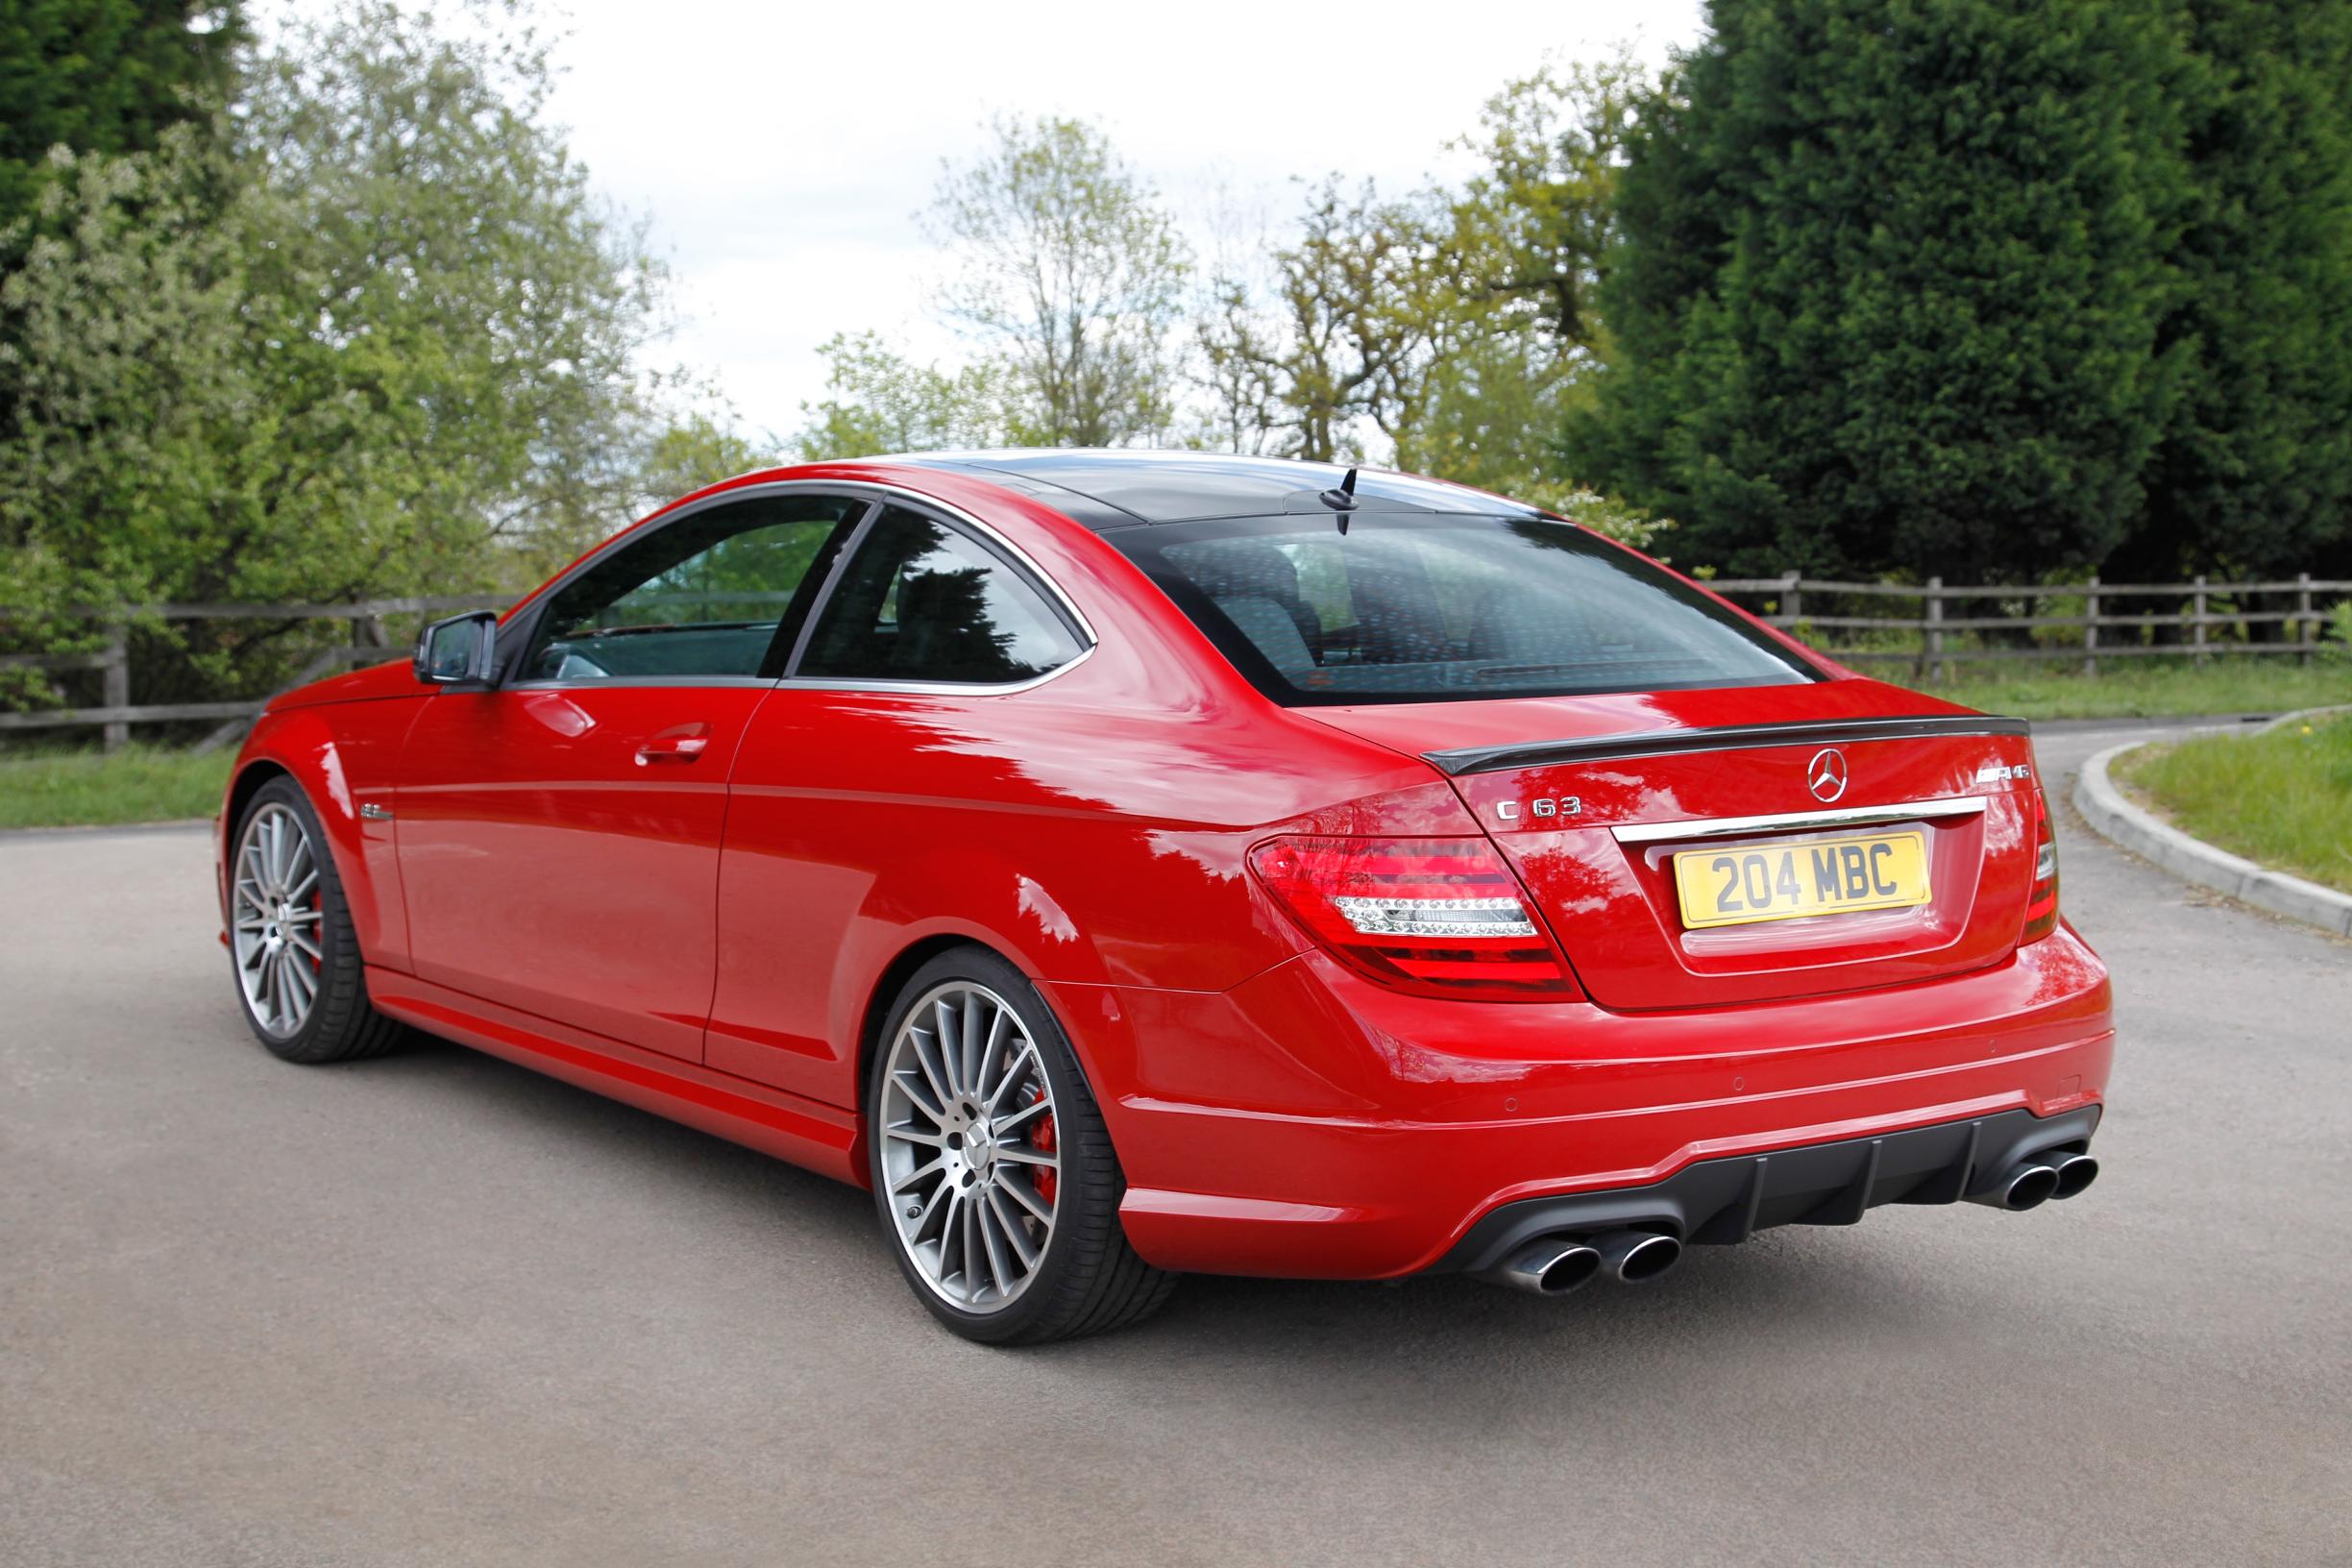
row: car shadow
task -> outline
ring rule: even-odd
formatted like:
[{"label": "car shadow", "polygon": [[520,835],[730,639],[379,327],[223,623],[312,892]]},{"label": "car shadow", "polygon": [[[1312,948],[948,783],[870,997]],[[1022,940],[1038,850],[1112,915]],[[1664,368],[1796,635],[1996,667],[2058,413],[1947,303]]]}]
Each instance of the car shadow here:
[{"label": "car shadow", "polygon": [[[1642,1286],[1595,1284],[1563,1299],[1535,1298],[1456,1274],[1374,1283],[1188,1276],[1165,1310],[1150,1322],[1106,1336],[1017,1352],[968,1352],[1041,1358],[1082,1384],[1098,1365],[1183,1379],[1188,1388],[1246,1403],[1283,1396],[1316,1408],[1395,1402],[1397,1417],[1484,1430],[1499,1407],[1531,1397],[1652,1402],[1659,1379],[1750,1360],[1778,1337],[1800,1347],[1835,1336],[1910,1337],[1948,1333],[1953,1318],[1987,1312],[1997,1286],[1932,1278],[1951,1263],[1942,1248],[1916,1249],[1913,1237],[1873,1237],[1869,1221],[1844,1234],[1797,1226],[1767,1233],[1739,1247],[1694,1248],[1671,1275]],[[864,1191],[470,1048],[429,1039],[385,1057],[331,1069],[403,1084],[405,1091],[445,1095],[469,1115],[512,1119],[676,1186],[682,1206],[710,1204],[779,1228],[777,1259],[822,1256],[825,1268],[901,1314],[898,1328],[923,1355],[966,1353],[909,1301]],[[1365,1393],[1366,1366],[1388,1369],[1376,1393]]]}]

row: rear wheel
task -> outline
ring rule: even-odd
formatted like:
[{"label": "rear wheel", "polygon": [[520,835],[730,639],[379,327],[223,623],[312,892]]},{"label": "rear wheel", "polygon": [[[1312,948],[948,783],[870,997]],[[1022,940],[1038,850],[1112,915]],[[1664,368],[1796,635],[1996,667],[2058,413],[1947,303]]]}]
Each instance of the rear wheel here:
[{"label": "rear wheel", "polygon": [[237,991],[246,1020],[266,1048],[286,1061],[321,1065],[380,1054],[399,1042],[404,1027],[375,1011],[367,997],[360,957],[340,882],[315,814],[297,784],[282,776],[262,786],[247,804],[237,826],[230,869],[230,946]]},{"label": "rear wheel", "polygon": [[975,946],[942,954],[915,973],[899,995],[874,1055],[868,1093],[870,1168],[880,1215],[902,1271],[932,1313],[964,1336],[985,1343],[1036,1343],[1083,1335],[1138,1322],[1164,1304],[1177,1278],[1146,1263],[1129,1247],[1116,1214],[1124,1185],[1096,1105],[1062,1032],[1033,985],[1003,959]]}]

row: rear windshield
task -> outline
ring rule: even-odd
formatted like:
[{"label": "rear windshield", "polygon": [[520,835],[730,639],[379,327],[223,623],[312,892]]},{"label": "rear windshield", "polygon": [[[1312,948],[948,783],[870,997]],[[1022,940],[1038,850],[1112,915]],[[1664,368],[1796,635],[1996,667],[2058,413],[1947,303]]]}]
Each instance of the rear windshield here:
[{"label": "rear windshield", "polygon": [[1358,513],[1341,535],[1332,513],[1140,527],[1105,534],[1157,582],[1240,672],[1269,697],[1287,705],[1418,701],[1790,684],[1825,677],[1741,617],[1635,556],[1566,524],[1531,519]]}]

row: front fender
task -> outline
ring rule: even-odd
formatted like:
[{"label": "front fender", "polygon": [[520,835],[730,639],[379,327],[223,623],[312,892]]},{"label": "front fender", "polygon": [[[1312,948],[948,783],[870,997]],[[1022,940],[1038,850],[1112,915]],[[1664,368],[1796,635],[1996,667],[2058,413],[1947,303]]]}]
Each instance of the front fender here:
[{"label": "front fender", "polygon": [[397,857],[396,821],[368,821],[360,809],[371,804],[393,810],[398,751],[412,714],[407,703],[355,703],[291,709],[264,714],[247,740],[231,777],[220,823],[219,895],[227,908],[229,844],[244,802],[270,775],[284,772],[302,788],[319,821],[350,911],[358,948],[368,964],[405,970],[409,966],[407,925]]}]

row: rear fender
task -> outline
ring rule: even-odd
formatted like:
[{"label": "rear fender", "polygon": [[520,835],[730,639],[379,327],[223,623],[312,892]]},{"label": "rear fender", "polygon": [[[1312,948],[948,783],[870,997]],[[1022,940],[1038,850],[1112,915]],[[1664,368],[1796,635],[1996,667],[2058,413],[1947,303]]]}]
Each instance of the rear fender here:
[{"label": "rear fender", "polygon": [[[1093,997],[1113,995],[1107,963],[1093,939],[1048,885],[1003,855],[973,849],[924,858],[877,878],[845,935],[828,1001],[828,1026],[838,1043],[837,1059],[854,1065],[855,1076],[841,1103],[863,1107],[869,1065],[907,970],[951,943],[968,943],[989,948],[1020,969],[1052,1006],[1098,1100],[1107,1099],[1132,1078],[1132,1062],[1102,1059],[1099,1044],[1125,1040],[1124,1032],[1087,1027],[1070,1010],[1094,1006]],[[863,1117],[854,1168],[865,1170]]]}]

